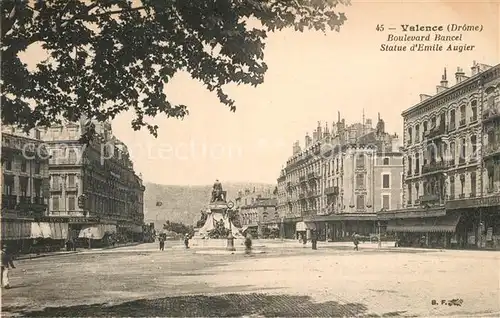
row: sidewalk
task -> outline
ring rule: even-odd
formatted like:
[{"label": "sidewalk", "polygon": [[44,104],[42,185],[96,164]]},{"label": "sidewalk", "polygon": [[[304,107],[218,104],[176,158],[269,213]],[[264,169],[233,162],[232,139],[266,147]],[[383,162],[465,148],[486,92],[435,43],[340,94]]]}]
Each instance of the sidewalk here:
[{"label": "sidewalk", "polygon": [[119,248],[124,247],[135,246],[144,243],[139,243],[135,242],[133,243],[123,244],[101,248],[89,249],[79,249],[76,251],[69,251],[63,250],[52,252],[36,254],[32,253],[33,254],[22,254],[15,258],[15,260],[27,260],[46,257],[55,256],[61,256],[74,254],[81,253],[89,253],[102,251],[106,250]]}]

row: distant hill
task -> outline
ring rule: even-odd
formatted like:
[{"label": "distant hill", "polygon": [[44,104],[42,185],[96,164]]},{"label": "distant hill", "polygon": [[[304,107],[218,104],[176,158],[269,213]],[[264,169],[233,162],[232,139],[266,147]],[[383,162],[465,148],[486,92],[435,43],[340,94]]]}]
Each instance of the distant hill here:
[{"label": "distant hill", "polygon": [[[160,228],[165,220],[176,222],[181,222],[187,225],[195,225],[200,217],[200,210],[208,205],[211,195],[212,185],[200,186],[188,186],[166,185],[151,183],[145,183],[146,190],[144,196],[145,212],[145,222],[155,222],[155,228]],[[273,190],[276,185],[256,183],[223,183],[223,188],[227,193],[228,199],[233,201],[239,191],[246,189],[268,189]],[[162,206],[157,206],[157,202],[162,202]]]}]

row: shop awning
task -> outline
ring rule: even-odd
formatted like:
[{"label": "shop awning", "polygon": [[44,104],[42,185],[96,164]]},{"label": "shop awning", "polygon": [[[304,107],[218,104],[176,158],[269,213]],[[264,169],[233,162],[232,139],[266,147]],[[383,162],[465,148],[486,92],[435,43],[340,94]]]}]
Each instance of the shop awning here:
[{"label": "shop awning", "polygon": [[107,234],[112,234],[116,233],[116,225],[100,224],[98,225],[90,226],[83,228],[80,232],[78,237],[81,238],[101,239]]},{"label": "shop awning", "polygon": [[134,233],[143,233],[143,230],[142,226],[138,225],[136,225],[132,227],[131,230]]},{"label": "shop awning", "polygon": [[311,230],[315,230],[316,228],[316,227],[315,223],[309,222],[305,222],[301,221],[303,222],[297,222],[296,225],[296,231],[305,231],[309,229]]},{"label": "shop awning", "polygon": [[31,222],[15,221],[8,221],[2,219],[1,224],[1,236],[2,240],[10,240],[23,239],[27,239],[31,237]]},{"label": "shop awning", "polygon": [[458,223],[460,219],[460,215],[446,215],[446,216],[434,218],[405,219],[393,220],[389,220],[387,227],[387,232],[415,232],[419,233],[434,232],[455,232]]},{"label": "shop awning", "polygon": [[50,226],[50,224],[46,222],[32,222],[31,225],[31,238],[52,238],[52,234]]}]

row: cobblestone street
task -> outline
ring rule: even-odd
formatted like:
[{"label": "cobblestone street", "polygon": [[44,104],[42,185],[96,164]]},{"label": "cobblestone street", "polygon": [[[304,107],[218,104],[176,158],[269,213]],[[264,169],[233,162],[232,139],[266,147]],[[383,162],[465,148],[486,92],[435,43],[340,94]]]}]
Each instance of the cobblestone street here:
[{"label": "cobblestone street", "polygon": [[[111,250],[91,251],[68,255],[18,261],[17,268],[11,272],[12,289],[3,291],[2,299],[3,315],[44,316],[304,316],[417,316],[455,315],[496,316],[500,314],[499,274],[500,254],[492,252],[458,251],[381,250],[362,248],[357,252],[347,247],[335,246],[321,248],[315,251],[292,244],[262,243],[266,253],[247,257],[240,254],[210,255],[197,254],[195,249],[185,250],[169,244],[164,252],[156,251],[156,245],[148,244]],[[450,306],[440,302],[454,299],[464,300],[461,306]],[[432,305],[434,299],[439,305]]]}]

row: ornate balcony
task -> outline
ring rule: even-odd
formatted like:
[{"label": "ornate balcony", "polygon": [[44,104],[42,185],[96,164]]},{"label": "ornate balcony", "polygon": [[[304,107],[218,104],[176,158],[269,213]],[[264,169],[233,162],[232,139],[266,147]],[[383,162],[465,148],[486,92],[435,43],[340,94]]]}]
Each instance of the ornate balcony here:
[{"label": "ornate balcony", "polygon": [[309,181],[317,179],[319,177],[317,173],[313,172],[309,173],[308,172],[307,178],[308,176],[308,180],[311,180]]},{"label": "ornate balcony", "polygon": [[427,134],[427,138],[430,139],[434,139],[443,135],[446,133],[445,125],[444,124],[440,124],[430,129]]},{"label": "ornate balcony", "polygon": [[2,195],[2,208],[11,209],[15,209],[15,208],[17,204],[17,196],[15,195]]},{"label": "ornate balcony", "polygon": [[429,195],[424,195],[420,197],[420,203],[423,204],[432,204],[439,203],[440,199],[438,195],[428,194]]},{"label": "ornate balcony", "polygon": [[460,120],[459,123],[459,127],[464,127],[466,124],[466,119],[464,118]]},{"label": "ornate balcony", "polygon": [[497,107],[492,107],[484,110],[482,114],[484,124],[485,123],[490,122],[498,118],[500,118],[500,113]]},{"label": "ornate balcony", "polygon": [[306,176],[302,176],[300,177],[299,178],[299,182],[302,183],[307,181],[306,178]]},{"label": "ornate balcony", "polygon": [[422,168],[422,174],[434,173],[438,173],[441,172],[446,169],[446,165],[442,161],[440,162],[435,162],[428,164],[423,165]]},{"label": "ornate balcony", "polygon": [[329,187],[325,189],[325,194],[328,195],[337,195],[339,194],[339,190],[338,186],[333,186],[335,187]]},{"label": "ornate balcony", "polygon": [[495,144],[490,144],[485,147],[484,153],[484,157],[492,157],[500,155],[500,143],[493,143]]}]

